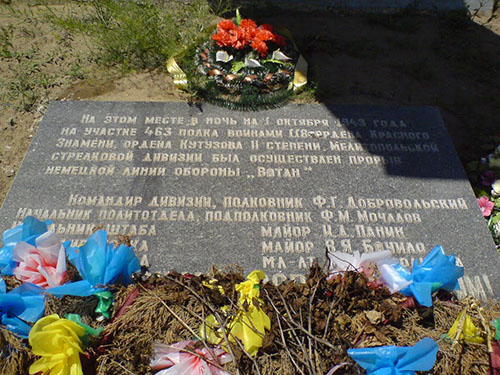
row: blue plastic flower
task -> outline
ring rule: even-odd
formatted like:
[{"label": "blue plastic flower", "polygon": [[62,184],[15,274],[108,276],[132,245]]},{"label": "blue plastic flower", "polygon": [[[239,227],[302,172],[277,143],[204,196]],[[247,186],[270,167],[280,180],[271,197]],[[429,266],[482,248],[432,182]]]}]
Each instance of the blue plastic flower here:
[{"label": "blue plastic flower", "polygon": [[35,322],[44,314],[44,302],[43,289],[33,284],[26,283],[6,293],[6,286],[4,280],[0,278],[0,318],[1,324],[6,326],[9,330],[27,339],[31,326],[25,322]]},{"label": "blue plastic flower", "polygon": [[52,223],[50,220],[40,221],[31,216],[25,218],[23,223],[11,229],[5,231],[2,238],[3,246],[0,250],[0,274],[7,275],[13,275],[13,269],[17,266],[17,262],[12,260],[12,251],[19,241],[23,241],[28,243],[33,246],[35,246],[35,241],[37,237],[48,231],[48,226]]},{"label": "blue plastic flower", "polygon": [[349,349],[347,352],[358,364],[366,370],[366,375],[413,375],[417,371],[429,371],[434,365],[439,347],[436,342],[430,338],[424,338],[413,346],[409,347],[385,346],[381,347],[369,348]]},{"label": "blue plastic flower", "polygon": [[92,234],[85,244],[81,248],[73,247],[68,247],[67,252],[69,260],[78,270],[83,280],[72,283],[68,283],[58,287],[47,289],[47,292],[59,296],[65,295],[84,296],[88,296],[103,290],[108,285],[116,283],[120,283],[126,285],[132,283],[131,274],[140,270],[140,263],[133,250],[133,247],[122,244],[116,248],[111,243],[107,243],[107,231],[99,230]]},{"label": "blue plastic flower", "polygon": [[459,289],[458,279],[464,275],[464,268],[456,265],[456,258],[452,255],[446,257],[442,246],[435,246],[424,259],[420,265],[416,259],[411,273],[404,267],[400,264],[386,265],[379,267],[382,275],[382,279],[387,283],[392,291],[399,291],[408,296],[414,296],[420,305],[427,306],[432,306],[432,293],[439,289],[450,291]]}]

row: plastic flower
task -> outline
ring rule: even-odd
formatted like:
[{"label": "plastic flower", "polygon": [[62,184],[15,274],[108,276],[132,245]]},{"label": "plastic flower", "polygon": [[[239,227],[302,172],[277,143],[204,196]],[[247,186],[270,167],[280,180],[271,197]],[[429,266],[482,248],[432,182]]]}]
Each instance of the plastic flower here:
[{"label": "plastic flower", "polygon": [[268,46],[266,42],[271,41],[280,46],[285,46],[285,40],[282,36],[273,33],[273,28],[269,25],[265,24],[258,27],[254,21],[249,19],[244,19],[242,19],[237,27],[232,20],[222,20],[217,26],[217,32],[210,37],[221,47],[230,47],[241,50],[247,46],[250,45],[252,49],[258,52],[262,58],[266,57],[268,52]]},{"label": "plastic flower", "polygon": [[462,311],[458,316],[447,334],[449,338],[454,340],[457,335],[457,330],[460,323],[462,322],[462,329],[458,338],[458,340],[467,342],[468,343],[476,343],[480,344],[484,343],[484,339],[480,336],[481,332],[474,324],[471,319],[469,315]]},{"label": "plastic flower", "polygon": [[232,360],[230,355],[220,348],[209,349],[205,347],[200,347],[199,342],[190,340],[168,345],[159,343],[155,343],[154,348],[154,356],[150,365],[153,370],[162,370],[155,375],[228,375],[230,374],[222,369],[221,365]]},{"label": "plastic flower", "polygon": [[140,270],[140,263],[133,250],[133,248],[122,244],[116,248],[112,243],[107,243],[107,231],[99,230],[92,234],[84,245],[79,248],[73,248],[69,247],[67,250],[69,260],[78,270],[83,280],[48,289],[47,292],[59,296],[63,295],[88,296],[100,291],[108,285],[119,283],[126,285],[132,283],[131,274]]},{"label": "plastic flower", "polygon": [[26,339],[32,327],[25,322],[35,322],[44,314],[44,296],[42,295],[43,289],[31,284],[24,284],[6,293],[6,286],[4,280],[0,278],[0,318],[1,324],[6,326],[9,330]]},{"label": "plastic flower", "polygon": [[386,250],[384,251],[379,251],[371,253],[366,253],[360,254],[360,251],[355,251],[351,254],[340,252],[329,252],[328,256],[330,264],[330,274],[338,272],[342,272],[350,270],[354,270],[361,271],[365,270],[368,265],[372,263],[394,263],[395,261],[391,256],[391,251]]},{"label": "plastic flower", "polygon": [[242,282],[236,285],[235,288],[240,294],[239,298],[239,302],[242,306],[245,302],[251,304],[254,298],[258,298],[260,295],[260,283],[265,277],[265,272],[258,270],[253,270],[247,277],[247,281]]},{"label": "plastic flower", "polygon": [[216,54],[216,61],[219,61],[227,63],[233,59],[233,55],[229,55],[226,51],[217,51]]},{"label": "plastic flower", "polygon": [[14,275],[20,280],[24,282],[30,282],[43,288],[54,287],[64,283],[66,276],[66,266],[65,249],[57,235],[49,230],[35,239],[36,246],[33,246],[26,242],[22,241],[18,242],[13,250],[13,260],[19,263],[14,270]]},{"label": "plastic flower", "polygon": [[29,367],[29,374],[36,374],[40,372],[44,375],[83,375],[80,359],[80,353],[83,353],[81,337],[85,335],[85,329],[75,322],[65,319],[61,319],[57,314],[53,314],[38,320],[33,327],[29,335],[29,342],[32,348],[34,355],[43,356]]},{"label": "plastic flower", "polygon": [[217,29],[220,30],[224,31],[235,30],[237,29],[237,27],[232,20],[226,19],[221,21],[217,24]]},{"label": "plastic flower", "polygon": [[274,34],[272,41],[277,45],[277,46],[282,47],[286,45],[286,41],[284,37],[278,34]]},{"label": "plastic flower", "polygon": [[216,41],[219,46],[224,47],[232,47],[238,49],[243,48],[248,42],[241,31],[241,29],[236,26],[232,20],[222,20],[217,26],[217,33],[212,34],[212,39]]},{"label": "plastic flower", "polygon": [[489,200],[486,196],[482,196],[481,198],[477,198],[477,201],[484,217],[488,217],[491,215],[494,205],[494,203]]},{"label": "plastic flower", "polygon": [[433,339],[429,338],[424,338],[411,347],[386,346],[370,348],[348,349],[347,353],[362,367],[366,370],[366,375],[413,375],[417,371],[429,371],[434,365],[439,347]]},{"label": "plastic flower", "polygon": [[[256,355],[263,342],[263,338],[266,330],[270,330],[270,319],[260,307],[252,304],[246,309],[239,309],[226,326],[227,331],[226,334],[229,341],[234,343],[236,338],[242,342],[246,351],[252,356]],[[217,345],[221,344],[225,345],[221,327],[215,317],[211,313],[200,327],[200,336],[206,339],[209,343]],[[224,313],[229,310],[227,305],[222,308]]]},{"label": "plastic flower", "polygon": [[257,354],[258,350],[262,345],[263,338],[266,330],[270,330],[270,319],[260,307],[260,283],[265,277],[265,272],[258,270],[254,270],[247,276],[247,280],[235,286],[236,291],[240,292],[239,299],[240,306],[247,306],[246,309],[241,309],[233,321],[231,327],[231,335],[243,342],[246,351],[252,356]]},{"label": "plastic flower", "polygon": [[238,40],[238,31],[236,30],[230,30],[229,32],[223,31],[221,31],[217,33],[212,35],[212,39],[216,41],[219,46],[224,47],[234,47],[234,46]]},{"label": "plastic flower", "polygon": [[263,59],[266,56],[268,51],[268,47],[265,41],[264,41],[257,38],[253,40],[251,44],[251,47],[258,52]]},{"label": "plastic flower", "polygon": [[272,33],[273,32],[273,28],[272,25],[268,24],[262,24],[258,27],[261,28],[259,29],[266,30]]},{"label": "plastic flower", "polygon": [[[256,270],[247,275],[247,281],[238,284],[235,288],[240,294],[239,299],[239,309],[229,322],[226,327],[229,332],[227,335],[230,342],[235,342],[235,338],[239,339],[243,344],[246,351],[252,356],[256,355],[263,342],[263,338],[266,330],[270,330],[270,319],[260,306],[261,301],[259,300],[260,292],[260,283],[265,277],[264,272]],[[205,338],[210,343],[219,345],[224,340],[219,324],[213,315],[209,315],[206,319],[205,323],[200,327],[200,335]],[[222,308],[223,312],[227,312],[229,308],[226,306]]]},{"label": "plastic flower", "polygon": [[287,56],[278,49],[274,51],[271,57],[271,59],[276,60],[283,61],[287,61],[291,59],[291,58]]},{"label": "plastic flower", "polygon": [[500,179],[499,179],[492,183],[491,188],[491,196],[495,198],[500,197]]},{"label": "plastic flower", "polygon": [[449,291],[459,290],[458,279],[464,275],[464,268],[456,265],[456,258],[452,255],[446,257],[442,246],[435,246],[424,259],[421,264],[415,259],[411,273],[400,264],[387,264],[379,265],[382,280],[388,285],[392,292],[399,291],[408,296],[414,296],[421,305],[428,307],[432,305],[432,293],[440,288]]},{"label": "plastic flower", "polygon": [[36,238],[48,231],[48,227],[51,223],[50,219],[43,222],[31,216],[29,216],[24,219],[23,223],[15,227],[4,232],[2,239],[3,246],[0,250],[0,274],[7,275],[13,275],[13,270],[17,264],[12,258],[12,251],[18,242],[23,241],[31,245],[35,245]]},{"label": "plastic flower", "polygon": [[271,31],[259,28],[256,33],[254,37],[256,39],[258,39],[264,41],[269,41],[273,39],[274,35]]},{"label": "plastic flower", "polygon": [[241,33],[242,38],[245,42],[247,46],[248,45],[254,37],[257,32],[257,28],[255,23],[253,21],[249,20],[242,20],[242,23],[240,23],[239,29]]},{"label": "plastic flower", "polygon": [[245,310],[240,310],[234,320],[232,321],[230,334],[240,340],[243,344],[247,352],[252,356],[256,355],[263,343],[263,339],[266,330],[270,330],[270,319],[260,307],[252,304]]},{"label": "plastic flower", "polygon": [[253,20],[249,19],[242,19],[239,25],[240,28],[255,29],[257,28],[257,25]]}]

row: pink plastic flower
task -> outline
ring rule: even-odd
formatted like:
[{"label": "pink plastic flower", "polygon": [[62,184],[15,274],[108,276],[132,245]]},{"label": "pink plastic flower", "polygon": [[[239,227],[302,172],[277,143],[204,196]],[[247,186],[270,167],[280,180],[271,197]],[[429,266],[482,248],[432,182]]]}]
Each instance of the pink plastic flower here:
[{"label": "pink plastic flower", "polygon": [[482,197],[477,199],[477,201],[481,209],[482,213],[484,217],[489,217],[491,214],[494,207],[494,203],[489,200],[486,196],[482,196]]},{"label": "pink plastic flower", "polygon": [[18,242],[13,251],[13,260],[19,263],[13,272],[18,279],[24,282],[29,282],[44,288],[48,288],[58,286],[64,283],[66,278],[66,266],[65,249],[57,235],[51,231],[47,231],[36,239],[36,247],[33,246],[23,241]]},{"label": "pink plastic flower", "polygon": [[158,343],[154,344],[154,357],[150,365],[153,370],[162,370],[155,375],[183,375],[187,374],[194,375],[231,375],[222,369],[221,365],[230,361],[230,355],[220,348],[213,348],[209,349],[203,346],[200,342],[189,340],[170,345]]}]

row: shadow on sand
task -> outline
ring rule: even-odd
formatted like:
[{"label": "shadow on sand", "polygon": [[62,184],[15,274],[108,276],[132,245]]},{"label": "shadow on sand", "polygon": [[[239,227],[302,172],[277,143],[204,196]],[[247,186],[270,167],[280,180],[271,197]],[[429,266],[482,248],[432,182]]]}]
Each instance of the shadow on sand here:
[{"label": "shadow on sand", "polygon": [[[463,9],[444,13],[420,14],[407,9],[389,14],[342,14],[330,12],[298,13],[272,7],[256,11],[251,9],[241,11],[246,17],[253,17],[260,23],[268,23],[289,29],[309,65],[309,78],[312,88],[301,95],[309,98],[313,96],[327,105],[350,104],[402,106],[434,106],[438,108],[462,162],[480,159],[492,146],[491,137],[500,133],[500,22],[498,18],[486,23],[489,17],[477,17],[472,21],[469,13]],[[444,172],[438,176],[427,175],[425,167],[420,171],[403,171],[390,166],[388,174],[411,174],[426,178],[437,177],[456,178]],[[431,163],[431,159],[422,162]]]}]

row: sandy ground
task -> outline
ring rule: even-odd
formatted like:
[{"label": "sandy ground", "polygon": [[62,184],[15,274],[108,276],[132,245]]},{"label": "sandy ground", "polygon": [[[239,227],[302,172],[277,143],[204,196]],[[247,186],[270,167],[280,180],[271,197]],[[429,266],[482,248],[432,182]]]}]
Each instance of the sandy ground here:
[{"label": "sandy ground", "polygon": [[[449,17],[424,16],[387,18],[378,16],[313,14],[307,16],[273,11],[263,18],[256,17],[259,23],[270,23],[290,29],[309,65],[309,76],[315,87],[296,100],[342,104],[437,105],[463,162],[480,157],[486,152],[481,147],[488,142],[488,137],[500,132],[498,117],[500,113],[500,18],[485,24],[486,18],[476,19],[474,23],[464,25]],[[168,101],[188,100],[187,95],[176,90],[171,79],[163,69],[150,72],[139,72],[118,78],[116,72],[99,68],[92,70],[95,52],[88,39],[64,32],[47,22],[40,15],[44,8],[0,4],[0,31],[9,35],[10,46],[0,44],[0,204],[5,197],[46,108],[52,100]],[[4,56],[1,51],[16,51],[16,56]],[[54,6],[55,11],[62,6]]]}]

